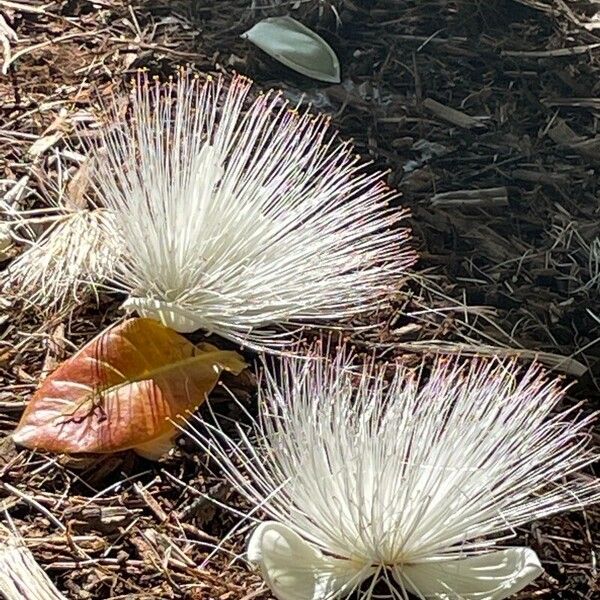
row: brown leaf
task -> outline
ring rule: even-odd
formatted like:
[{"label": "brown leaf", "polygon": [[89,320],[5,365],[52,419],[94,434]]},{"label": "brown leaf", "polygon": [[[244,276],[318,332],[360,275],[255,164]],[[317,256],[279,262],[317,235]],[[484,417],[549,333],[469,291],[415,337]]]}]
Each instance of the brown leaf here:
[{"label": "brown leaf", "polygon": [[86,194],[90,184],[90,163],[86,160],[81,165],[67,186],[67,190],[66,207],[70,209],[85,209],[88,205],[86,197]]},{"label": "brown leaf", "polygon": [[57,132],[40,138],[33,143],[29,149],[29,153],[32,157],[36,157],[42,154],[47,150],[56,144],[61,138],[63,134],[61,132]]},{"label": "brown leaf", "polygon": [[157,458],[169,448],[177,432],[176,423],[184,423],[186,413],[200,405],[216,384],[222,370],[240,373],[246,365],[237,353],[218,349],[208,344],[197,347],[176,332],[151,319],[135,318],[104,331],[51,374],[31,399],[14,434],[15,442],[26,447],[61,453],[109,453],[132,448],[148,458]]}]

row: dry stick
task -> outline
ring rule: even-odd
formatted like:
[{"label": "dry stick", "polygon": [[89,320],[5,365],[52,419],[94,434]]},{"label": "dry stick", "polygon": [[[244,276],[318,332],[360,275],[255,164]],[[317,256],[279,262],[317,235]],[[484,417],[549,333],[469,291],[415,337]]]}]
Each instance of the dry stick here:
[{"label": "dry stick", "polygon": [[[21,2],[17,2],[5,0],[0,0],[0,7],[3,7],[11,9],[18,10],[25,12],[41,14],[46,14],[46,6],[34,6]],[[47,4],[50,5],[50,3]]]},{"label": "dry stick", "polygon": [[51,45],[60,43],[74,39],[79,39],[94,36],[108,31],[108,29],[104,29],[96,32],[88,32],[67,34],[57,38],[44,41],[22,49],[14,54],[9,61],[6,61],[2,67],[2,74],[7,76],[9,68],[16,60],[24,55]]},{"label": "dry stick", "polygon": [[491,188],[468,190],[460,190],[438,193],[433,195],[430,200],[432,206],[438,208],[467,207],[491,208],[508,206],[508,193],[506,187],[495,187]]},{"label": "dry stick", "polygon": [[552,49],[548,50],[525,51],[509,50],[504,50],[500,52],[501,56],[513,57],[536,58],[541,58],[562,57],[583,54],[600,48],[600,43],[594,43],[592,44],[582,45],[565,48]]},{"label": "dry stick", "polygon": [[485,125],[482,121],[453,108],[444,105],[430,98],[426,98],[423,102],[423,106],[438,117],[450,123],[460,127],[468,129],[480,127],[485,127]]},{"label": "dry stick", "polygon": [[67,528],[47,509],[32,497],[22,492],[10,484],[4,483],[3,486],[8,492],[18,497],[33,506],[42,513],[61,531],[65,532]]}]

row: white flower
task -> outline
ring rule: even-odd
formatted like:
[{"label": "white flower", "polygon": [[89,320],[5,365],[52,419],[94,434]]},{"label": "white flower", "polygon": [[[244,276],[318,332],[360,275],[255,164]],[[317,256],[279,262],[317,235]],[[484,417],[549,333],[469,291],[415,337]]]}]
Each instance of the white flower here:
[{"label": "white flower", "polygon": [[[390,375],[368,363],[361,373],[352,373],[349,354],[341,351],[333,361],[284,358],[279,385],[269,373],[261,397],[260,420],[251,436],[239,428],[239,441],[227,436],[220,427],[196,428],[189,433],[216,459],[233,485],[271,520],[257,526],[249,542],[248,553],[278,600],[311,600],[337,598],[361,589],[361,597],[416,598],[487,600],[503,599],[525,587],[543,571],[535,552],[525,547],[504,547],[515,527],[563,510],[574,509],[600,499],[600,481],[564,478],[598,458],[588,446],[590,417],[577,420],[571,411],[559,411],[563,394],[558,380],[549,381],[539,368],[521,369],[514,362],[437,360],[427,376],[398,365]],[[388,594],[375,593],[375,584],[387,586]]]},{"label": "white flower", "polygon": [[381,174],[366,174],[348,143],[338,143],[328,131],[328,119],[290,109],[276,93],[262,94],[249,103],[250,81],[237,75],[226,89],[222,79],[200,82],[183,73],[175,80],[163,86],[141,74],[132,92],[130,118],[124,118],[116,105],[95,150],[97,191],[105,206],[114,213],[124,257],[119,266],[115,287],[129,296],[123,307],[154,318],[183,333],[203,329],[248,345],[275,348],[290,339],[273,325],[327,324],[376,308],[400,287],[415,256],[407,244],[408,232],[396,224],[407,216],[403,209],[387,207],[396,194],[383,183]]},{"label": "white flower", "polygon": [[[96,293],[97,286],[110,275],[118,256],[111,237],[114,227],[111,222],[111,215],[105,210],[65,209],[45,219],[51,223],[40,236],[31,240],[20,239],[27,247],[0,275],[0,291],[8,297],[18,298],[23,304],[25,310],[35,309],[45,313],[60,313],[68,311],[81,301],[85,295]],[[13,228],[26,227],[37,219],[17,218]]]}]

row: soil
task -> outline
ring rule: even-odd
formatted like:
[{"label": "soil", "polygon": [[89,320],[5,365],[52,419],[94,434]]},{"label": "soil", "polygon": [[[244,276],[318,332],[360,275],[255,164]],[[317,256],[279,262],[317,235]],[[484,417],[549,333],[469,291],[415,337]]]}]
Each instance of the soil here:
[{"label": "soil", "polygon": [[[0,37],[4,50],[4,74],[0,76],[0,196],[24,185],[21,200],[40,206],[48,195],[47,178],[57,176],[51,148],[77,141],[72,125],[142,68],[165,78],[184,63],[201,72],[244,73],[262,89],[279,88],[294,102],[303,97],[315,110],[330,114],[342,138],[352,138],[359,153],[376,167],[387,170],[389,183],[402,191],[398,202],[410,208],[421,277],[414,277],[383,318],[387,326],[353,336],[353,343],[366,351],[415,362],[428,353],[520,352],[525,359],[538,358],[573,382],[566,400],[588,414],[600,408],[600,265],[594,261],[594,239],[600,234],[598,172],[600,157],[600,4],[565,0],[314,0],[280,3],[245,0],[147,1],[0,1]],[[174,455],[154,464],[128,453],[101,457],[52,456],[16,448],[9,437],[42,375],[117,318],[118,298],[103,296],[79,307],[66,319],[6,309],[0,320],[0,512],[10,518],[43,569],[67,597],[75,599],[245,599],[270,597],[259,577],[231,558],[243,551],[246,529],[242,528],[205,567],[199,568],[212,548],[236,522],[235,515],[216,506],[207,496],[234,507],[240,502],[189,440],[182,438]],[[599,598],[600,507],[594,507],[534,523],[517,531],[518,540],[536,549],[547,572],[517,597],[521,599],[588,599]],[[239,37],[260,18],[289,13],[322,35],[337,52],[342,66],[343,84],[323,84],[294,73]],[[240,390],[241,399],[251,405],[254,383],[249,377]],[[598,446],[600,430],[591,432]]]}]

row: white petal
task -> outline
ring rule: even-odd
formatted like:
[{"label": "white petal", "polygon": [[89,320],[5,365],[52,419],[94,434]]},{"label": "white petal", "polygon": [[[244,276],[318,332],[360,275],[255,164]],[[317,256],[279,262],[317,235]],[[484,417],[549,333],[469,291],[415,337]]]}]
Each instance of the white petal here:
[{"label": "white petal", "polygon": [[302,74],[320,81],[335,83],[341,83],[339,59],[329,44],[317,34],[290,16],[280,16],[267,18],[259,22],[241,36],[249,40],[269,55],[288,67]]},{"label": "white petal", "polygon": [[334,598],[344,595],[372,573],[362,572],[360,566],[347,560],[330,558],[325,556],[288,527],[276,522],[265,522],[258,526],[251,536],[248,546],[248,559],[259,567],[262,576],[274,595],[279,600],[320,600]]},{"label": "white petal", "polygon": [[170,303],[148,298],[130,297],[122,304],[120,308],[129,312],[135,312],[140,316],[154,319],[161,322],[164,325],[180,333],[191,333],[203,327],[202,321],[194,314]]},{"label": "white petal", "polygon": [[395,570],[394,575],[397,580],[401,580],[405,589],[420,598],[442,600],[500,600],[509,597],[524,588],[542,573],[543,569],[535,552],[528,548],[513,548],[457,560],[434,562],[406,566]]}]

